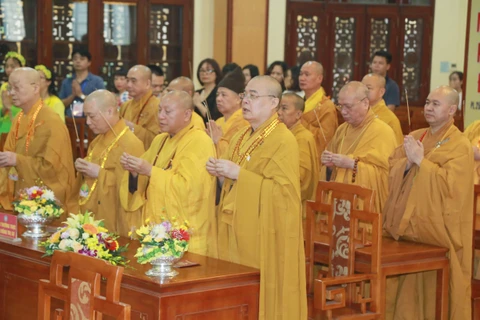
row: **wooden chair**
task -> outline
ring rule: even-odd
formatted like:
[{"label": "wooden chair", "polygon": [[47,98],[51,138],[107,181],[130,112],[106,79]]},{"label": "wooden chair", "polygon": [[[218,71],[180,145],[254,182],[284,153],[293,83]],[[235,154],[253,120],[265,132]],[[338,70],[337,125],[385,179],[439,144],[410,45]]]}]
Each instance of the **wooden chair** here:
[{"label": "wooden chair", "polygon": [[[64,301],[64,310],[56,310],[56,320],[82,318],[77,316],[81,313],[88,320],[101,319],[103,314],[111,316],[117,319],[129,320],[131,312],[130,306],[119,302],[120,290],[124,267],[114,266],[103,260],[78,254],[71,252],[66,252],[56,251],[53,256],[50,269],[50,280],[45,280],[41,279],[39,283],[38,320],[50,320],[51,297]],[[106,277],[106,296],[100,296],[101,279]],[[68,282],[66,286],[62,281],[64,274],[64,267],[70,266],[68,273]]]},{"label": "wooden chair", "polygon": [[[306,241],[307,275],[308,293],[312,294],[313,289],[314,316],[325,315],[329,319],[339,315],[347,315],[352,318],[355,313],[355,319],[377,319],[381,314],[377,312],[380,300],[380,261],[381,229],[380,214],[371,212],[374,206],[374,191],[354,185],[320,181],[317,188],[316,201],[307,201]],[[328,254],[329,268],[326,278],[313,280],[315,242],[324,242],[327,236],[329,244],[329,250]],[[372,257],[370,273],[366,274],[354,274],[355,250],[372,245]],[[367,236],[366,225],[370,226],[372,232],[371,237]],[[314,221],[317,213],[320,217],[319,222]],[[358,209],[362,204],[362,200],[364,210]]]},{"label": "wooden chair", "polygon": [[480,220],[477,214],[478,201],[478,197],[480,197],[480,185],[474,185],[474,198],[473,221],[473,235],[472,248],[473,252],[472,259],[472,275],[471,282],[472,314],[472,319],[480,319],[480,280],[475,278],[475,271],[474,267],[475,261],[475,249],[480,250],[480,230],[476,230],[480,228]]},{"label": "wooden chair", "polygon": [[[69,133],[73,156],[74,160],[80,157],[84,158],[87,153],[89,143],[95,138],[95,134],[93,132],[86,124],[86,118],[76,118],[66,117],[65,119],[67,128]],[[79,140],[77,137],[77,131],[78,129],[78,134]]]}]

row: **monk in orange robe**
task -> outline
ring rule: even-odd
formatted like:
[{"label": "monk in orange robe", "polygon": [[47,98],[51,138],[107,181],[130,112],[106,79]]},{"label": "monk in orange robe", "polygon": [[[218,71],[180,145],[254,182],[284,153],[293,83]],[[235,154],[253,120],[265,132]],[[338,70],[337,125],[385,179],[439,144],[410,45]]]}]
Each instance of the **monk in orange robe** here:
[{"label": "monk in orange robe", "polygon": [[332,101],[326,96],[325,91],[322,86],[323,76],[323,67],[320,63],[313,61],[308,61],[301,68],[299,79],[300,88],[305,92],[305,109],[302,118],[302,123],[304,127],[311,131],[315,138],[319,161],[321,152],[323,152],[334,135],[338,126],[337,111]]},{"label": "monk in orange robe", "polygon": [[93,212],[96,219],[102,219],[110,232],[115,232],[123,236],[127,236],[131,226],[142,225],[141,212],[125,213],[120,204],[119,193],[119,188],[123,176],[124,170],[120,163],[120,156],[127,151],[137,157],[141,156],[145,151],[142,143],[126,125],[124,121],[119,117],[116,98],[113,93],[105,90],[97,90],[89,95],[84,102],[84,110],[89,128],[98,136],[89,144],[86,159],[79,158],[74,162],[77,172],[76,191],[79,196],[79,206],[82,213],[86,211]]},{"label": "monk in orange robe", "polygon": [[346,84],[339,92],[339,107],[345,121],[338,129],[327,148],[323,153],[321,159],[323,166],[319,179],[359,185],[376,191],[375,206],[376,212],[382,212],[383,206],[388,194],[388,158],[397,145],[393,130],[384,122],[375,117],[369,106],[368,95],[368,88],[360,82],[353,81]]},{"label": "monk in orange robe", "polygon": [[243,93],[245,86],[245,78],[241,69],[237,67],[226,75],[220,82],[217,87],[218,88],[216,101],[218,109],[223,116],[216,120],[211,120],[207,125],[207,132],[212,138],[216,146],[216,152],[218,156],[222,156],[228,149],[231,140],[236,133],[243,128],[250,124],[243,118],[241,107],[241,101],[239,94]]},{"label": "monk in orange robe", "polygon": [[[183,91],[187,92],[192,98],[195,92],[194,85],[192,80],[186,77],[181,76],[176,78],[170,82],[164,93],[165,94],[172,91]],[[205,124],[202,117],[200,117],[197,113],[193,112],[191,120],[192,124],[197,128],[203,130],[205,129]]]},{"label": "monk in orange robe", "polygon": [[304,219],[306,215],[306,200],[315,200],[316,188],[319,178],[319,166],[315,141],[313,134],[302,125],[301,120],[304,108],[304,101],[301,97],[294,93],[284,93],[278,110],[279,121],[280,119],[294,135],[298,144],[299,149],[300,171],[301,201],[302,200],[303,215]]},{"label": "monk in orange robe", "polygon": [[129,94],[133,99],[129,100],[122,105],[120,109],[120,116],[124,119],[126,124],[144,144],[144,148],[148,149],[151,143],[155,137],[160,131],[157,115],[159,100],[152,92],[151,85],[152,74],[149,68],[143,65],[136,65],[130,69],[127,75],[127,90]]},{"label": "monk in orange robe", "polygon": [[[397,148],[390,158],[390,192],[384,210],[384,229],[395,239],[404,239],[449,248],[450,272],[449,301],[449,319],[471,319],[471,284],[473,211],[473,175],[474,159],[471,145],[467,138],[455,127],[453,118],[459,102],[458,93],[450,87],[442,86],[429,93],[424,109],[424,114],[430,128],[416,130],[405,137],[403,145]],[[425,272],[392,278],[399,280],[387,282],[387,310],[386,319],[434,319],[436,272]]]},{"label": "monk in orange robe", "polygon": [[383,99],[383,96],[385,92],[385,77],[372,73],[367,75],[362,79],[362,83],[366,85],[369,90],[368,98],[370,106],[373,112],[378,118],[386,123],[391,127],[395,134],[397,142],[397,145],[401,145],[403,142],[403,138],[404,138],[400,122],[397,116],[388,108]]},{"label": "monk in orange robe", "polygon": [[54,192],[55,196],[63,205],[65,212],[76,206],[76,194],[72,194],[72,187],[75,179],[73,167],[73,159],[68,131],[64,123],[52,109],[44,105],[40,97],[40,78],[38,72],[31,68],[18,68],[9,76],[9,92],[15,105],[23,110],[16,116],[12,124],[12,129],[9,133],[4,148],[4,152],[0,152],[0,204],[4,209],[11,210],[14,197],[19,190],[37,185],[41,183]]},{"label": "monk in orange robe", "polygon": [[299,152],[295,138],[285,125],[279,122],[276,112],[281,96],[281,87],[277,80],[269,76],[257,76],[247,84],[242,105],[243,117],[251,124],[234,135],[224,159],[209,158],[206,169],[217,178],[222,187],[219,204],[217,208],[219,258],[260,269],[260,303],[258,320],[275,320],[307,319],[306,282],[301,209],[299,165]]}]

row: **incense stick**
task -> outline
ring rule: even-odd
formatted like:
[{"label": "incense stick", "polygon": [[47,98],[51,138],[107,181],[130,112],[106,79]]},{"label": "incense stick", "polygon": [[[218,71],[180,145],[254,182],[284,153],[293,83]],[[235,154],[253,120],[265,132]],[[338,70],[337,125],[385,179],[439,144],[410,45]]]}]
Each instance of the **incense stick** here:
[{"label": "incense stick", "polygon": [[216,149],[215,143],[213,139],[213,133],[210,121],[212,120],[210,112],[206,101],[205,99],[202,103],[202,105],[206,108],[207,112],[206,111],[207,119],[208,128],[209,130],[211,139],[213,144],[214,156],[216,158],[217,158]]},{"label": "incense stick", "polygon": [[408,97],[408,93],[406,88],[404,88],[406,100],[407,106],[407,120],[408,118],[409,131],[411,131],[411,124],[410,113]]},{"label": "incense stick", "polygon": [[70,107],[72,114],[72,118],[76,135],[77,142],[79,143],[79,147],[80,155],[81,158],[84,158],[83,149],[81,146],[82,145],[80,140],[78,131],[77,127],[73,110],[73,105],[70,106]]},{"label": "incense stick", "polygon": [[326,144],[325,145],[325,150],[327,146],[327,140],[325,135],[324,132],[323,128],[319,120],[318,116],[316,112],[316,108],[317,108],[322,105],[321,104],[320,102],[317,107],[316,106],[313,110],[318,124],[321,131],[323,137]]}]

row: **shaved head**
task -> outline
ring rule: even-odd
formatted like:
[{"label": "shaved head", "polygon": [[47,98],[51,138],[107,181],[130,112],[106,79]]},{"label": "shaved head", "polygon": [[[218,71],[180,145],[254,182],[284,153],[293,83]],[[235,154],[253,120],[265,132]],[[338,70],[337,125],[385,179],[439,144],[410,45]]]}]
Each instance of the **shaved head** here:
[{"label": "shaved head", "polygon": [[193,101],[191,96],[186,91],[171,91],[164,95],[159,104],[158,119],[161,131],[169,134],[173,136],[191,124],[191,118],[193,110]]},{"label": "shaved head", "polygon": [[344,94],[352,96],[357,99],[360,100],[366,98],[368,95],[368,87],[361,82],[357,81],[351,81],[344,85],[339,92],[339,95]]},{"label": "shaved head", "polygon": [[108,108],[113,108],[114,111],[115,109],[115,113],[118,113],[117,108],[117,100],[114,94],[107,90],[97,90],[86,97],[84,104],[88,104],[91,103],[95,105],[99,110],[104,112],[108,110]]},{"label": "shaved head", "polygon": [[186,77],[181,76],[181,77],[176,78],[170,82],[167,88],[168,91],[183,91],[187,92],[192,97],[195,91],[193,81],[190,79]]},{"label": "shaved head", "polygon": [[302,65],[299,76],[299,83],[300,89],[305,92],[305,98],[307,99],[320,89],[322,87],[323,77],[324,70],[322,64],[318,62],[314,61],[309,61]]},{"label": "shaved head", "polygon": [[[114,94],[106,90],[96,90],[85,99],[83,108],[87,123],[90,129],[96,134],[105,134],[111,130],[118,123],[120,119],[117,106],[117,100]],[[115,134],[119,134],[119,132],[115,132]]]},{"label": "shaved head", "polygon": [[151,89],[152,77],[152,73],[150,69],[146,66],[142,65],[136,65],[129,70],[127,74],[127,90],[132,98],[137,101],[141,99],[145,95],[149,93]]},{"label": "shaved head", "polygon": [[257,88],[262,87],[266,93],[263,94],[272,95],[280,99],[282,94],[282,89],[280,83],[274,78],[268,75],[262,75],[254,78],[250,81],[256,80],[255,81],[252,86],[253,87]]},{"label": "shaved head", "polygon": [[11,95],[13,104],[18,107],[27,112],[28,112],[33,105],[40,99],[40,77],[39,73],[35,69],[27,67],[22,67],[16,69],[10,74],[8,83],[11,89]]},{"label": "shaved head", "polygon": [[457,91],[451,87],[449,86],[443,85],[445,86],[440,86],[433,90],[432,92],[438,92],[445,96],[445,99],[446,97],[448,103],[454,105],[458,106],[459,102],[459,95]]},{"label": "shaved head", "polygon": [[303,64],[301,69],[309,69],[317,75],[319,75],[323,76],[324,74],[324,69],[322,64],[316,61],[308,61],[304,65]]},{"label": "shaved head", "polygon": [[354,127],[359,126],[364,120],[368,113],[369,109],[369,102],[368,97],[369,91],[367,87],[363,83],[356,81],[351,81],[342,87],[338,95],[338,102],[341,114],[345,122]]},{"label": "shaved head", "polygon": [[281,103],[281,105],[284,100],[288,100],[292,102],[294,104],[293,105],[297,111],[301,111],[303,114],[305,107],[305,103],[304,99],[297,94],[292,92],[288,92],[284,94],[283,93]]},{"label": "shaved head", "polygon": [[364,76],[362,83],[369,89],[368,98],[370,106],[374,106],[382,100],[385,93],[385,83],[386,85],[385,77],[375,74],[371,73]]},{"label": "shaved head", "polygon": [[426,122],[429,124],[433,134],[434,133],[445,125],[450,121],[454,121],[452,119],[456,113],[459,101],[459,96],[456,90],[448,86],[440,86],[429,93],[424,106],[424,114]]}]

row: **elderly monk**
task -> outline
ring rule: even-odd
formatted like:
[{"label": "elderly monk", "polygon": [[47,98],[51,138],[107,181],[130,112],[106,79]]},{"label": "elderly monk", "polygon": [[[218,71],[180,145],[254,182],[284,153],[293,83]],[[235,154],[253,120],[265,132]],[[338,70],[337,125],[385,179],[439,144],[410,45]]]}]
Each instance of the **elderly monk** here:
[{"label": "elderly monk", "polygon": [[219,258],[261,269],[259,320],[274,319],[280,320],[307,319],[306,286],[301,209],[299,165],[299,150],[294,136],[278,119],[276,112],[281,96],[281,87],[277,80],[269,76],[259,76],[252,79],[247,85],[242,107],[243,115],[250,125],[237,133],[232,140],[223,159],[210,158],[207,164],[207,169],[212,175],[217,176],[222,188],[217,214],[218,218],[218,232]]},{"label": "elderly monk", "polygon": [[333,103],[326,95],[322,86],[323,76],[323,67],[320,63],[313,61],[309,61],[302,66],[299,77],[300,88],[305,92],[305,109],[302,118],[302,123],[306,128],[312,132],[315,138],[319,158],[332,138],[338,126],[337,112]]},{"label": "elderly monk", "polygon": [[121,158],[121,162],[125,170],[129,171],[124,174],[120,194],[122,207],[128,212],[142,210],[144,219],[148,218],[153,221],[157,221],[163,216],[171,219],[175,216],[181,220],[188,220],[194,232],[189,245],[189,251],[204,255],[216,256],[216,224],[214,203],[215,199],[215,179],[209,175],[205,168],[205,163],[214,153],[214,147],[212,141],[204,131],[194,127],[191,121],[193,110],[193,104],[191,96],[183,91],[174,91],[166,94],[161,100],[158,111],[158,119],[163,133],[157,136],[148,150],[142,157],[138,158],[126,153]]},{"label": "elderly monk", "polygon": [[227,150],[230,142],[234,135],[241,129],[249,125],[249,124],[243,117],[241,107],[241,101],[240,94],[242,94],[245,88],[245,78],[242,71],[238,66],[223,78],[218,85],[216,101],[218,109],[223,116],[216,120],[210,120],[207,126],[207,132],[212,138],[216,146],[216,151],[218,156],[222,156]]},{"label": "elderly monk", "polygon": [[151,143],[160,130],[157,117],[157,111],[159,103],[159,99],[153,95],[151,87],[151,72],[149,68],[143,65],[136,65],[129,70],[127,76],[127,90],[129,94],[133,99],[127,101],[121,106],[120,113],[126,124],[144,144],[144,148],[148,149]]},{"label": "elderly monk", "polygon": [[402,145],[404,137],[398,117],[388,108],[383,99],[383,96],[385,92],[385,77],[375,74],[371,73],[364,76],[362,83],[369,89],[368,98],[370,107],[374,114],[381,120],[388,124],[393,130],[395,134],[398,145]]},{"label": "elderly monk", "polygon": [[368,88],[360,82],[353,81],[346,84],[339,92],[339,105],[340,111],[345,121],[338,129],[328,147],[322,154],[321,160],[323,164],[320,179],[350,184],[356,184],[376,191],[375,208],[378,213],[382,212],[383,206],[388,194],[388,158],[397,145],[393,130],[384,122],[378,119],[369,107],[368,94]]},{"label": "elderly monk", "polygon": [[145,151],[142,143],[126,125],[124,120],[120,119],[117,109],[116,96],[107,90],[98,90],[89,95],[86,99],[84,105],[84,110],[87,120],[87,125],[97,136],[88,147],[87,157],[84,159],[78,158],[75,163],[75,167],[78,173],[77,177],[76,192],[79,192],[79,204],[81,212],[90,211],[95,214],[96,219],[103,219],[106,227],[110,231],[126,236],[130,230],[130,226],[134,225],[134,221],[141,221],[140,213],[125,213],[120,206],[119,187],[124,171],[120,163],[120,156],[126,151],[135,156],[140,157]]},{"label": "elderly monk", "polygon": [[[472,260],[473,200],[473,153],[471,145],[467,138],[455,127],[453,118],[459,102],[458,92],[449,87],[443,86],[434,90],[428,95],[424,109],[425,118],[430,127],[418,130],[405,137],[403,146],[398,147],[390,158],[390,193],[383,212],[385,230],[396,239],[400,238],[442,247],[449,249],[450,271],[449,304],[450,319],[471,319],[471,289],[470,285]],[[387,296],[387,319],[434,319],[435,296],[432,290],[436,283],[435,271],[398,277],[398,290],[392,282],[387,283],[387,292],[396,294],[395,309],[389,302],[393,300]]]},{"label": "elderly monk", "polygon": [[284,93],[282,97],[278,111],[279,120],[283,122],[294,135],[299,146],[300,176],[301,197],[303,210],[303,217],[305,217],[307,200],[315,200],[315,194],[316,188],[319,178],[319,166],[315,140],[313,134],[302,125],[301,119],[304,109],[304,101],[301,97],[294,93]]},{"label": "elderly monk", "polygon": [[40,95],[40,78],[38,72],[31,68],[18,68],[9,76],[9,93],[15,106],[19,107],[22,111],[16,116],[12,124],[12,129],[8,135],[5,143],[4,152],[0,152],[0,203],[3,208],[8,210],[12,209],[11,202],[19,190],[43,183],[48,188],[54,192],[55,196],[63,205],[66,212],[75,207],[77,202],[76,194],[72,194],[72,186],[75,179],[73,167],[73,159],[68,131],[64,123],[53,110],[43,104]]},{"label": "elderly monk", "polygon": [[[168,86],[164,92],[165,94],[172,91],[184,91],[188,93],[192,98],[195,92],[194,87],[192,80],[186,77],[181,76],[176,78],[170,82]],[[194,112],[192,115],[192,124],[197,128],[204,130],[205,128],[205,124],[202,118],[198,114]]]}]

